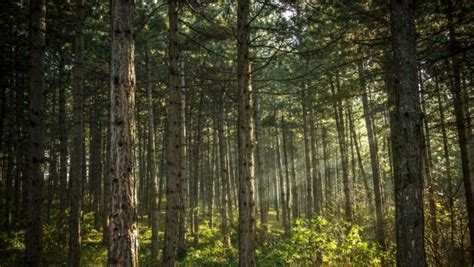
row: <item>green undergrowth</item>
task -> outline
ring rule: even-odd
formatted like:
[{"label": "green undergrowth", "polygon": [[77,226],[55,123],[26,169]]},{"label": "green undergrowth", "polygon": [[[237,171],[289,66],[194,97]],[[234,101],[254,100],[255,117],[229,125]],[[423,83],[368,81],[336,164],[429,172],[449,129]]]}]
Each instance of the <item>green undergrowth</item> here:
[{"label": "green undergrowth", "polygon": [[[370,235],[365,230],[358,226],[350,226],[342,221],[330,222],[322,218],[311,220],[300,219],[294,222],[291,237],[286,236],[281,229],[280,225],[273,220],[267,227],[265,233],[260,226],[257,228],[256,253],[259,266],[377,266],[383,262],[390,266],[393,258],[393,247],[386,252],[382,252],[375,243],[369,241],[365,236]],[[232,245],[228,247],[223,245],[223,239],[219,228],[220,222],[216,219],[211,228],[208,220],[202,220],[199,231],[197,244],[192,235],[188,233],[188,239],[185,256],[179,259],[178,266],[238,266],[238,253],[237,218],[230,222],[230,238]],[[84,220],[81,225],[82,237],[82,253],[81,266],[105,266],[107,261],[107,250],[102,241],[102,234],[100,230],[94,229],[92,213],[84,214]],[[44,225],[44,260],[45,266],[67,266],[67,236],[60,234],[54,224]],[[22,266],[24,251],[24,230],[13,231],[8,233],[4,231],[0,232],[0,266]],[[140,266],[149,266],[151,239],[151,233],[146,216],[139,219],[140,245]],[[163,244],[163,230],[164,222],[160,220],[161,230],[159,234],[161,248]],[[271,211],[269,219],[274,219],[274,215]]]}]

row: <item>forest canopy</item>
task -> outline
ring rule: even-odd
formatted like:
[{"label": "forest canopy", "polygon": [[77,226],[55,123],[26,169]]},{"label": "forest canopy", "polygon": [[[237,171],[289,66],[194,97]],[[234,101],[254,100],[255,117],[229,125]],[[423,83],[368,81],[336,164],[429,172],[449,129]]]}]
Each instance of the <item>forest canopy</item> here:
[{"label": "forest canopy", "polygon": [[0,266],[396,266],[470,266],[474,264],[474,134],[472,125],[474,96],[473,83],[474,4],[469,0],[417,1],[413,0],[317,1],[254,0],[218,1],[178,0],[121,0],[99,1],[71,0],[4,0],[0,2],[1,91],[0,96]]}]

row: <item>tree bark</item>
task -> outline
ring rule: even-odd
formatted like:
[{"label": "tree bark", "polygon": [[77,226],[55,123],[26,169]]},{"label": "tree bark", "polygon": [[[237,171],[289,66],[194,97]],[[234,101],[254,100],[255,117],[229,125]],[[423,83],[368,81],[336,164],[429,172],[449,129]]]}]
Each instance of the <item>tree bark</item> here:
[{"label": "tree bark", "polygon": [[253,158],[254,142],[252,135],[252,115],[253,109],[251,103],[250,68],[249,55],[249,43],[250,27],[249,23],[250,5],[251,0],[239,0],[237,10],[237,70],[238,92],[238,132],[239,140],[238,144],[239,150],[239,189],[239,262],[240,266],[256,266],[255,245],[255,225],[256,221],[255,208],[255,199],[254,192],[255,188],[254,181],[254,160]]},{"label": "tree bark", "polygon": [[188,166],[188,148],[187,127],[186,104],[185,82],[184,69],[184,61],[180,59],[180,68],[179,72],[180,84],[180,104],[179,117],[181,136],[181,146],[179,151],[181,154],[180,159],[181,157],[181,183],[179,195],[180,199],[179,214],[179,220],[178,243],[177,254],[178,258],[184,258],[186,251],[186,237],[187,233],[186,224],[186,218],[187,184],[189,177],[187,170]]},{"label": "tree bark", "polygon": [[280,179],[279,181],[280,185],[282,214],[282,222],[285,233],[288,237],[291,233],[290,218],[290,193],[289,182],[287,182],[285,187],[285,182],[289,180],[289,171],[287,145],[286,132],[286,128],[284,116],[281,116],[281,123],[283,155],[285,167],[285,174],[283,175],[281,160],[281,153],[278,130],[276,132],[276,143],[277,153],[278,167]]},{"label": "tree bark", "polygon": [[147,45],[145,45],[146,82],[147,96],[148,118],[148,163],[150,194],[149,220],[150,220],[152,236],[151,237],[151,252],[150,265],[159,265],[159,247],[158,224],[158,205],[157,200],[158,194],[156,164],[156,151],[155,130],[154,121],[153,96],[151,78],[151,59]]},{"label": "tree bark", "polygon": [[224,91],[218,95],[218,129],[219,157],[220,161],[221,195],[221,228],[223,239],[223,245],[226,247],[230,246],[230,238],[228,230],[227,206],[228,204],[228,192],[229,172],[227,166],[227,150],[224,129],[224,102],[223,104]]},{"label": "tree bark", "polygon": [[174,266],[176,263],[179,229],[180,210],[181,204],[182,180],[184,175],[183,171],[184,157],[183,149],[184,135],[184,131],[181,129],[182,125],[180,116],[181,112],[182,98],[182,92],[180,87],[179,70],[179,58],[178,41],[177,37],[178,33],[178,3],[175,1],[169,1],[168,9],[169,21],[169,67],[169,103],[167,121],[168,124],[167,129],[166,168],[167,172],[166,209],[165,236],[164,243],[163,262],[163,266]]},{"label": "tree bark", "polygon": [[308,128],[308,116],[306,99],[305,92],[307,90],[304,84],[302,91],[302,96],[301,100],[302,110],[303,125],[304,145],[305,163],[306,185],[306,216],[309,220],[313,218],[313,209],[312,188],[312,168],[311,161],[310,138],[310,134]]},{"label": "tree bark", "polygon": [[59,60],[58,74],[59,78],[59,91],[58,96],[59,106],[58,117],[59,151],[59,188],[60,192],[59,207],[59,212],[58,221],[57,225],[62,230],[66,214],[66,210],[68,203],[68,187],[67,172],[68,144],[68,139],[66,119],[66,93],[65,70],[65,61],[64,54],[63,50],[60,50],[59,55],[60,59]]},{"label": "tree bark", "polygon": [[69,240],[69,245],[68,266],[80,266],[81,246],[80,215],[81,214],[82,192],[83,168],[84,124],[83,119],[83,88],[84,78],[83,61],[84,39],[83,33],[84,23],[84,0],[76,0],[76,23],[74,49],[75,49],[75,57],[73,73],[74,77],[73,106],[72,151],[71,158],[70,197],[69,195],[70,205]]},{"label": "tree bark", "polygon": [[111,193],[112,197],[111,204],[109,231],[110,235],[109,258],[109,266],[138,266],[138,235],[136,197],[136,177],[134,152],[135,140],[135,84],[133,25],[134,2],[130,0],[112,0],[112,17],[113,21],[112,30],[111,90]]},{"label": "tree bark", "polygon": [[45,17],[46,9],[44,0],[30,0],[29,43],[29,65],[30,111],[30,133],[28,163],[27,169],[29,170],[26,176],[27,208],[27,221],[25,239],[25,262],[26,266],[42,266],[42,219],[43,195],[44,173],[44,100],[45,80],[44,65],[46,24]]},{"label": "tree bark", "polygon": [[393,105],[390,109],[392,113],[391,120],[391,139],[393,154],[395,189],[396,226],[397,254],[397,266],[427,266],[424,245],[423,185],[421,156],[422,140],[422,114],[420,109],[417,85],[415,25],[415,4],[413,0],[391,0],[391,25],[394,72],[393,86],[389,95],[389,102]]}]

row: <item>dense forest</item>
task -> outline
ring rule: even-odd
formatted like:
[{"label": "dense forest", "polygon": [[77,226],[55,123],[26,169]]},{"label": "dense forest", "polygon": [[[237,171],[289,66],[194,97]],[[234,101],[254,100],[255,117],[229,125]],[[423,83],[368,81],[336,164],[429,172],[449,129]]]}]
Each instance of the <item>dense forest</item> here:
[{"label": "dense forest", "polygon": [[402,0],[327,1],[319,0],[233,0],[211,1],[188,0],[0,0],[1,83],[0,105],[0,266],[474,266],[474,147],[473,116],[474,2],[467,0],[445,0],[427,1]]}]

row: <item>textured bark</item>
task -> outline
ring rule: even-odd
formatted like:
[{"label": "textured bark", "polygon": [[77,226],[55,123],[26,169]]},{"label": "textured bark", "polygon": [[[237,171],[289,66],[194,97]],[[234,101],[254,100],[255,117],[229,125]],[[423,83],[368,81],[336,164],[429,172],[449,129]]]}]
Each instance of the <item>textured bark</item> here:
[{"label": "textured bark", "polygon": [[413,0],[391,0],[391,25],[394,72],[394,79],[389,96],[391,105],[391,139],[393,154],[395,190],[396,225],[397,255],[397,266],[426,266],[426,257],[424,247],[423,189],[421,156],[422,140],[421,124],[422,116],[420,108],[417,85],[415,25],[415,5]]},{"label": "textured bark", "polygon": [[136,197],[136,179],[134,150],[135,142],[135,120],[134,116],[135,106],[135,76],[134,61],[133,20],[134,4],[132,0],[112,0],[112,17],[113,21],[112,30],[111,90],[111,196],[111,205],[109,229],[110,238],[109,255],[109,266],[138,266],[138,235]]},{"label": "textured bark", "polygon": [[239,180],[239,262],[240,266],[256,266],[255,243],[255,230],[256,218],[255,211],[254,164],[253,153],[254,147],[252,119],[252,114],[250,76],[249,47],[250,24],[249,26],[250,0],[239,0],[237,10],[237,70],[238,92],[238,128]]},{"label": "textured bark", "polygon": [[148,165],[150,194],[149,207],[149,218],[151,226],[151,230],[152,234],[151,239],[151,252],[150,265],[159,265],[159,247],[158,224],[158,205],[157,201],[158,193],[157,181],[156,162],[156,149],[154,120],[153,97],[151,78],[151,58],[149,52],[148,45],[145,46],[146,74],[147,104],[148,112]]},{"label": "textured bark", "polygon": [[289,181],[289,173],[288,156],[286,140],[286,129],[284,116],[282,116],[281,121],[282,134],[283,146],[283,156],[285,167],[285,174],[283,174],[282,168],[280,144],[278,130],[276,130],[276,142],[277,156],[279,175],[280,178],[279,181],[281,195],[280,200],[281,200],[282,214],[282,224],[286,235],[290,235],[291,231],[290,220],[290,190],[287,183],[285,187],[285,181]]},{"label": "textured bark", "polygon": [[306,205],[305,209],[306,217],[310,219],[313,217],[312,179],[312,167],[311,160],[310,139],[310,135],[308,127],[308,116],[307,105],[306,101],[307,101],[305,94],[306,86],[303,86],[301,103],[302,107],[303,128],[304,146],[305,164],[306,186]]},{"label": "textured bark", "polygon": [[358,68],[360,88],[362,92],[362,98],[363,110],[365,122],[367,133],[371,163],[372,174],[374,189],[374,193],[376,220],[376,238],[379,245],[383,248],[385,248],[385,236],[384,232],[383,209],[382,204],[380,175],[378,158],[376,146],[376,141],[374,136],[371,115],[371,111],[369,105],[364,72],[363,63],[362,61],[358,61]]},{"label": "textured bark", "polygon": [[228,202],[228,196],[229,190],[227,190],[229,186],[229,172],[227,162],[227,151],[224,128],[224,106],[223,99],[224,95],[223,92],[219,94],[218,105],[218,113],[217,111],[218,119],[218,133],[220,172],[221,184],[220,182],[221,190],[221,228],[223,239],[223,246],[230,246],[230,238],[228,228],[227,208]]},{"label": "textured bark", "polygon": [[94,96],[94,108],[90,112],[90,164],[89,162],[90,170],[90,184],[92,196],[92,210],[94,213],[94,225],[95,229],[99,230],[100,228],[101,210],[100,212],[101,205],[100,205],[102,194],[102,145],[101,110],[99,106],[98,96]]},{"label": "textured bark", "polygon": [[81,244],[80,218],[82,199],[82,189],[81,187],[83,179],[83,148],[84,144],[83,99],[83,88],[84,78],[83,61],[84,39],[83,33],[84,23],[84,0],[76,0],[76,23],[74,49],[75,49],[75,57],[73,73],[74,77],[73,106],[73,117],[71,162],[70,193],[69,199],[70,203],[69,240],[69,249],[68,266],[80,266]]},{"label": "textured bark", "polygon": [[167,129],[166,168],[167,172],[166,209],[165,236],[164,243],[163,262],[163,266],[174,266],[176,263],[176,256],[178,244],[179,225],[181,201],[180,195],[182,191],[181,187],[184,174],[183,172],[184,154],[182,154],[184,138],[180,116],[181,112],[182,92],[180,88],[179,71],[179,56],[177,34],[178,36],[178,4],[174,1],[168,1],[168,11],[170,28],[169,29],[169,102],[167,121],[168,124]]},{"label": "textured bark", "polygon": [[29,84],[30,92],[29,96],[30,100],[30,121],[29,128],[30,132],[29,149],[26,178],[27,206],[27,219],[25,239],[25,266],[42,266],[42,220],[44,169],[44,96],[45,84],[44,65],[46,24],[45,17],[46,9],[44,0],[30,0],[29,43]]},{"label": "textured bark", "polygon": [[203,95],[204,97],[202,90],[199,94],[198,116],[197,121],[195,124],[194,133],[194,141],[192,153],[192,160],[190,160],[190,167],[189,165],[191,184],[190,198],[191,218],[191,226],[193,237],[193,241],[196,246],[199,242],[199,225],[200,221],[199,216],[199,211],[198,207],[199,197],[204,195],[201,189],[201,193],[200,191],[199,185],[203,186],[202,180],[203,176],[200,167],[201,157],[202,121]]},{"label": "textured bark", "polygon": [[188,164],[188,148],[186,108],[186,95],[184,90],[185,86],[184,67],[184,61],[180,59],[180,104],[179,117],[181,137],[181,146],[179,151],[181,154],[181,184],[179,196],[180,197],[179,216],[178,246],[177,255],[180,258],[184,258],[186,251],[186,237],[187,233],[186,224],[186,218],[187,184],[189,177],[187,170]]}]

